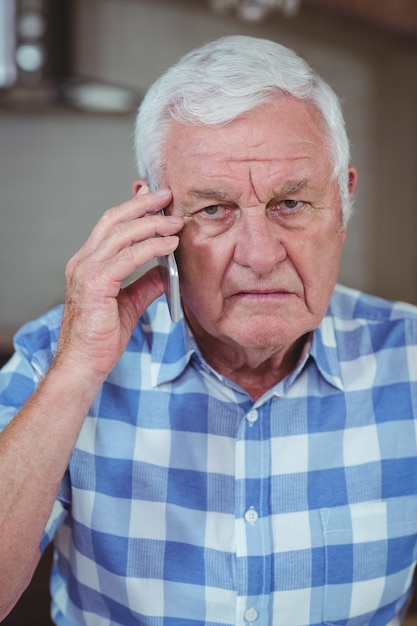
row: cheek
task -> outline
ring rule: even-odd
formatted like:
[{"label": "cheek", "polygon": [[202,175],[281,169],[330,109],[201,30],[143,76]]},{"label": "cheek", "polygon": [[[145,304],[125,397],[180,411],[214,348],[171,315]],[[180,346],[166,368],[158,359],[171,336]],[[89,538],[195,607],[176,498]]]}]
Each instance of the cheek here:
[{"label": "cheek", "polygon": [[223,314],[224,305],[223,288],[230,263],[231,251],[226,247],[226,243],[214,238],[210,239],[205,239],[195,236],[193,232],[188,231],[181,234],[179,248],[176,253],[179,269],[181,294],[186,305],[198,316],[204,313],[211,317],[217,318]]},{"label": "cheek", "polygon": [[323,298],[333,290],[339,271],[340,261],[344,238],[344,234],[334,226],[307,233],[304,236],[288,242],[287,249],[288,258],[304,286],[306,296],[308,300]]},{"label": "cheek", "polygon": [[184,279],[199,278],[203,277],[208,278],[221,275],[227,263],[227,256],[225,243],[214,237],[208,238],[201,235],[197,226],[191,222],[184,227],[180,234],[180,242],[176,254],[179,267],[182,272]]},{"label": "cheek", "polygon": [[180,236],[180,244],[175,254],[177,259],[182,286],[189,291],[193,291],[204,292],[210,286],[214,287],[217,283],[217,290],[219,287],[219,277],[221,274],[219,263],[215,249],[206,242],[199,241],[185,233]]},{"label": "cheek", "polygon": [[307,232],[303,241],[299,242],[300,246],[299,249],[304,251],[314,262],[322,265],[324,270],[329,264],[334,266],[334,262],[340,257],[345,236],[345,230],[341,229],[338,223],[331,223],[326,226],[325,224],[320,228],[318,228],[309,233]]},{"label": "cheek", "polygon": [[311,243],[306,242],[303,251],[301,259],[302,269],[301,275],[305,290],[306,299],[312,306],[315,301],[315,306],[320,308],[320,301],[326,310],[327,304],[333,290],[339,273],[340,263],[344,237],[334,230],[314,239]]}]

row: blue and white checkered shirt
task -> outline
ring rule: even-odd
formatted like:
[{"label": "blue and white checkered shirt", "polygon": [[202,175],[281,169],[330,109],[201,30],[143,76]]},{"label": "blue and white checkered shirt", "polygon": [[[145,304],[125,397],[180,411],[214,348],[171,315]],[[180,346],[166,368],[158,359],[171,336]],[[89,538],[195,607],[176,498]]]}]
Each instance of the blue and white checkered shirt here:
[{"label": "blue and white checkered shirt", "polygon": [[[353,626],[398,624],[409,595],[417,553],[417,307],[392,304],[338,286],[324,321],[311,337],[296,371],[255,402],[238,386],[218,375],[206,364],[183,322],[171,327],[164,300],[157,301],[141,319],[124,355],[103,386],[83,426],[44,536],[43,547],[54,537],[57,555],[52,577],[53,617],[58,626],[93,625],[199,626],[210,625],[302,626],[325,624]],[[1,423],[7,422],[32,391],[47,368],[56,347],[61,311],[57,309],[23,328],[16,340],[17,352],[0,377]]]}]

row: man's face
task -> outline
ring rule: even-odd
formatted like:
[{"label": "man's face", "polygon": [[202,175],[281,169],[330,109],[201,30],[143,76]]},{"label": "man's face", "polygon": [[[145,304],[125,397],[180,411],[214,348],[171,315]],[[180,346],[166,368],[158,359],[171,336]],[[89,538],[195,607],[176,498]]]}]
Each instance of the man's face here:
[{"label": "man's face", "polygon": [[278,97],[273,101],[223,127],[206,127],[186,126],[173,122],[168,135],[164,182],[173,192],[172,212],[186,218],[177,253],[182,297],[187,318],[197,337],[206,345],[223,345],[267,354],[288,349],[303,335],[318,326],[325,313],[337,278],[345,230],[342,225],[341,210],[337,183],[333,180],[326,142],[318,114],[312,106],[288,97]]}]

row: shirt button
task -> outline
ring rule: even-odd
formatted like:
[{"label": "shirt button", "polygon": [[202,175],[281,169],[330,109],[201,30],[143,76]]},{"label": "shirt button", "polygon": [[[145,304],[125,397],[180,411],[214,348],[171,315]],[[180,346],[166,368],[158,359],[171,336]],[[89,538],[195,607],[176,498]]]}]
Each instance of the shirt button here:
[{"label": "shirt button", "polygon": [[258,417],[258,411],[254,409],[254,410],[249,411],[246,416],[247,421],[252,425],[253,424],[257,421]]},{"label": "shirt button", "polygon": [[248,511],[247,510],[244,516],[247,523],[253,524],[257,521],[259,517],[257,512],[256,511],[252,506]]},{"label": "shirt button", "polygon": [[254,608],[250,608],[245,611],[244,617],[246,621],[250,623],[254,623],[258,618],[258,611]]}]

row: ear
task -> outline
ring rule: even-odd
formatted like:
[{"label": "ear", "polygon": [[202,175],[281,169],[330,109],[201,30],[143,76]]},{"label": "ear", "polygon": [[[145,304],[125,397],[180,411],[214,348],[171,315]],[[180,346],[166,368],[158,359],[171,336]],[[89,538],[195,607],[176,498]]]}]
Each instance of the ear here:
[{"label": "ear", "polygon": [[358,176],[356,168],[352,166],[349,166],[348,171],[348,190],[350,198],[352,198],[354,194],[356,189]]},{"label": "ear", "polygon": [[132,188],[133,196],[135,196],[137,195],[139,191],[143,186],[148,184],[146,180],[147,179],[136,179],[133,183]]}]

